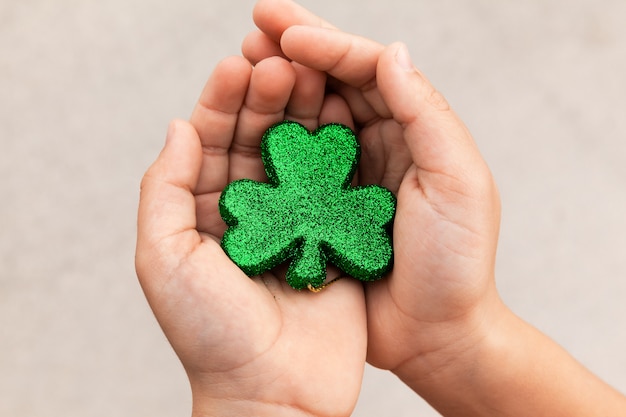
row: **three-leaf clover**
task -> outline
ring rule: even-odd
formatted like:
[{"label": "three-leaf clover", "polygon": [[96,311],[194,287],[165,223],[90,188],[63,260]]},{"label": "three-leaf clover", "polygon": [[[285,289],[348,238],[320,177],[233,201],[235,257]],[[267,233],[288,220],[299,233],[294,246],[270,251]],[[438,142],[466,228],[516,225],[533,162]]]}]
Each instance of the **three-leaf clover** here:
[{"label": "three-leaf clover", "polygon": [[353,277],[367,281],[381,278],[392,266],[392,245],[389,229],[395,213],[396,198],[388,189],[374,185],[352,187],[350,183],[356,170],[361,148],[351,128],[338,124],[327,124],[311,133],[300,123],[285,121],[270,127],[261,140],[261,155],[269,183],[264,183],[246,179],[232,182],[224,189],[219,202],[221,216],[229,227],[222,238],[222,247],[230,258],[249,276],[258,275],[290,259],[291,262],[286,275],[287,282],[295,289],[322,287],[326,277],[326,266],[329,261]]}]

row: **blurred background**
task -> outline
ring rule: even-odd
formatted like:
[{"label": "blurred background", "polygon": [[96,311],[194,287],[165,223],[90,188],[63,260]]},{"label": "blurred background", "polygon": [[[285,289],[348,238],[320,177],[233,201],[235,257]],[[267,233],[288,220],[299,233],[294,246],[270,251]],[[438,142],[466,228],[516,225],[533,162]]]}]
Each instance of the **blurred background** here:
[{"label": "blurred background", "polygon": [[[161,148],[169,119],[188,116],[207,77],[220,58],[239,53],[240,40],[254,27],[251,18],[254,0],[109,0],[1,0],[0,5],[0,416],[49,416],[190,416],[191,398],[185,374],[148,308],[135,276],[133,265],[136,209],[141,176]],[[300,0],[302,4],[344,29],[384,42],[406,41],[416,64],[445,95],[473,133],[496,178],[502,196],[503,214],[497,270],[498,287],[510,308],[567,348],[577,359],[622,392],[626,392],[626,26],[626,2],[619,0],[439,0]],[[355,417],[439,415],[390,374],[368,367]]]}]

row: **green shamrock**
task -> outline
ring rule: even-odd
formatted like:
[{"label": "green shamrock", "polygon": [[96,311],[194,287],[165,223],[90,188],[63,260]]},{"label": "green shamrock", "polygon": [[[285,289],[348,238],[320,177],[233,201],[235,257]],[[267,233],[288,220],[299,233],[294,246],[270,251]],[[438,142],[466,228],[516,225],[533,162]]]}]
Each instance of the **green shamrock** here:
[{"label": "green shamrock", "polygon": [[366,281],[378,279],[392,267],[392,246],[389,230],[395,211],[396,199],[388,189],[374,185],[352,187],[350,183],[355,172],[360,154],[360,147],[351,128],[335,123],[322,126],[312,133],[297,122],[283,121],[266,130],[261,143],[261,154],[269,184],[246,179],[231,182],[224,190],[219,201],[220,214],[228,226],[222,240],[222,247],[230,258],[249,276],[258,275],[292,259],[286,275],[287,282],[295,289],[323,287],[325,281],[327,260],[351,276]]}]

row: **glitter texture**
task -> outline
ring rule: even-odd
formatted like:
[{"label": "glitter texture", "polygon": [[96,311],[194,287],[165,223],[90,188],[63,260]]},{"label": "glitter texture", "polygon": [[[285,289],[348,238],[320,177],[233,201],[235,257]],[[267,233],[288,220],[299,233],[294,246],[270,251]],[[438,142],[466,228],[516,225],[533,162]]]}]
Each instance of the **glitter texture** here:
[{"label": "glitter texture", "polygon": [[326,124],[312,133],[299,123],[284,121],[273,126],[266,131],[261,141],[261,154],[269,182],[263,183],[245,179],[232,182],[224,190],[218,203],[221,216],[229,227],[223,236],[222,247],[231,259],[249,276],[258,275],[290,259],[286,280],[295,289],[307,288],[309,284],[314,288],[322,286],[326,278],[327,261],[334,264],[346,273],[361,280],[368,281],[380,278],[391,268],[393,253],[389,231],[395,213],[396,199],[388,189],[374,185],[351,187],[350,182],[356,170],[361,149],[352,130],[340,124]]}]

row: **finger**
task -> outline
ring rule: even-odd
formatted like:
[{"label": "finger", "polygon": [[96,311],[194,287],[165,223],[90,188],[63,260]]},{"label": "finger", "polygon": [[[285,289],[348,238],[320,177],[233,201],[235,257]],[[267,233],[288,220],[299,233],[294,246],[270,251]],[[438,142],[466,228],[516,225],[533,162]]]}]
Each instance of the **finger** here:
[{"label": "finger", "polygon": [[306,66],[322,71],[327,72],[332,76],[349,85],[360,88],[368,88],[367,84],[375,81],[376,67],[380,54],[385,48],[378,43],[362,37],[335,30],[306,26],[292,26],[285,31],[281,39],[281,48],[288,57]]},{"label": "finger", "polygon": [[321,125],[331,123],[340,123],[349,127],[354,131],[355,127],[351,112],[345,100],[340,96],[335,94],[331,94],[326,97],[319,115],[319,124]]},{"label": "finger", "polygon": [[382,96],[389,105],[395,121],[404,128],[404,138],[414,163],[419,170],[434,173],[443,173],[452,178],[463,179],[462,184],[471,184],[473,175],[478,174],[477,169],[484,169],[484,163],[471,136],[463,123],[450,108],[446,100],[411,63],[406,46],[397,42],[385,49],[378,65],[378,85]]},{"label": "finger", "polygon": [[[376,117],[389,117],[388,110],[375,87],[375,69],[378,57],[383,47],[374,41],[340,32],[334,26],[302,7],[289,0],[260,0],[254,10],[254,21],[270,40],[281,44],[282,51],[290,58],[312,68],[328,72],[346,84],[361,89],[358,94],[345,95],[358,122],[364,124]],[[293,26],[310,26],[315,34],[315,29],[328,29],[319,31],[316,39],[301,35]],[[328,32],[335,32],[336,38],[330,37]],[[283,36],[290,28],[288,37]],[[323,40],[321,44],[315,43]]]},{"label": "finger", "polygon": [[249,62],[255,65],[264,59],[274,56],[286,58],[281,49],[280,50],[280,45],[264,33],[260,31],[254,31],[246,36],[242,44],[242,54]]},{"label": "finger", "polygon": [[360,101],[352,99],[353,103],[365,102],[380,117],[390,117],[389,109],[381,97],[377,87],[376,70],[378,61],[384,47],[378,43],[362,37],[335,30],[314,27],[300,26],[294,26],[286,30],[281,39],[281,47],[284,53],[291,59],[316,70],[326,72],[340,82],[357,89],[361,97]]},{"label": "finger", "polygon": [[168,130],[166,145],[157,159],[144,175],[141,184],[141,191],[138,214],[137,264],[138,274],[147,269],[154,269],[171,259],[180,259],[182,254],[189,253],[201,238],[195,230],[196,223],[195,202],[192,192],[198,182],[202,161],[202,153],[200,140],[195,130],[189,123],[182,121],[173,121]]},{"label": "finger", "polygon": [[248,90],[252,69],[251,64],[241,57],[230,57],[219,63],[208,80],[193,111],[190,122],[198,132],[204,151],[203,169],[200,176],[196,190],[197,195],[223,190],[228,180],[228,152],[234,135],[239,113],[241,109]]},{"label": "finger", "polygon": [[378,184],[388,189],[397,195],[398,191],[407,171],[413,163],[411,156],[404,140],[402,126],[392,119],[385,119],[374,129],[362,133],[362,163],[360,172],[362,180],[360,184]]},{"label": "finger", "polygon": [[371,121],[379,117],[381,117],[371,105],[367,101],[362,91],[357,88],[348,85],[332,78],[329,79],[328,86],[330,90],[335,92],[345,100],[351,111],[355,121],[361,125],[366,125]]},{"label": "finger", "polygon": [[233,142],[230,149],[229,172],[229,181],[245,178],[261,181],[266,179],[260,155],[260,142],[265,131],[272,125],[283,120],[288,102],[296,80],[295,72],[290,62],[278,57],[272,57],[262,61],[255,66],[251,77],[249,89],[243,106],[240,112]]},{"label": "finger", "polygon": [[310,130],[315,130],[318,126],[318,120],[324,100],[325,92],[326,77],[325,73],[308,68],[297,63],[292,63],[296,77],[296,79],[290,99],[286,109],[286,114],[285,118],[291,120],[301,123]]},{"label": "finger", "polygon": [[266,34],[271,39],[278,44],[283,33],[288,27],[295,25],[302,25],[313,26],[332,29],[334,26],[309,11],[303,7],[289,0],[260,0],[256,5],[253,12],[253,19],[258,28]]}]

